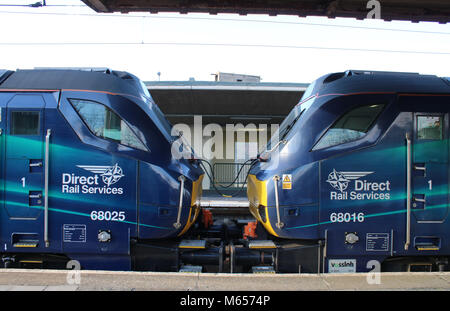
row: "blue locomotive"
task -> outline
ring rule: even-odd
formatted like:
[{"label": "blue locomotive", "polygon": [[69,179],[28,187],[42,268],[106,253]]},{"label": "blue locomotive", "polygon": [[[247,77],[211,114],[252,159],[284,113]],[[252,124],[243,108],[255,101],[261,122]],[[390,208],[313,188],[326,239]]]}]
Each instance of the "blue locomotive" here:
[{"label": "blue locomotive", "polygon": [[82,268],[126,270],[135,269],[158,269],[158,264],[167,262],[158,253],[157,241],[173,239],[184,234],[198,217],[203,171],[196,162],[173,158],[171,152],[172,137],[170,125],[152,99],[146,88],[138,78],[126,72],[103,69],[36,69],[34,70],[0,71],[0,164],[1,170],[0,255],[5,267],[40,265],[44,267],[63,266],[69,260],[78,260]]},{"label": "blue locomotive", "polygon": [[260,155],[261,161],[253,166],[248,177],[248,194],[251,212],[266,229],[282,251],[288,243],[296,243],[297,251],[291,250],[290,262],[284,258],[285,266],[295,271],[296,266],[304,271],[340,272],[381,271],[443,270],[448,268],[450,253],[449,176],[449,143],[450,79],[428,75],[363,71],[348,71],[325,75],[311,84],[298,104],[284,120],[274,140],[270,142],[265,153]]},{"label": "blue locomotive", "polygon": [[35,69],[0,72],[0,165],[2,174],[0,220],[0,257],[4,267],[64,267],[72,260],[77,260],[83,269],[230,272],[362,272],[377,269],[384,271],[447,270],[450,254],[448,205],[449,195],[449,118],[450,82],[448,78],[405,73],[350,71],[326,75],[312,83],[299,103],[285,119],[264,152],[252,162],[247,177],[250,212],[264,228],[236,209],[219,212],[200,208],[204,159],[177,159],[171,150],[179,137],[173,137],[171,127],[140,80],[129,73],[104,69]]}]

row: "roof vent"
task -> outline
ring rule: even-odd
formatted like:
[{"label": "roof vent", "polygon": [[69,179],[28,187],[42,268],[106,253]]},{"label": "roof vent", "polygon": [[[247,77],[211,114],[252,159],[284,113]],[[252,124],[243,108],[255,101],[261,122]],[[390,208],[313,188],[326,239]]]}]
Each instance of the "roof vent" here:
[{"label": "roof vent", "polygon": [[345,76],[362,75],[374,75],[378,74],[389,75],[419,75],[419,73],[407,72],[399,72],[381,71],[361,70],[348,70],[345,72]]},{"label": "roof vent", "polygon": [[327,77],[325,78],[323,82],[324,84],[332,82],[337,80],[343,77],[344,77],[345,73],[343,72],[338,72],[340,73],[335,73],[331,74]]},{"label": "roof vent", "polygon": [[38,70],[74,70],[85,71],[98,72],[102,72],[107,74],[111,74],[112,70],[106,67],[36,67],[33,69]]}]

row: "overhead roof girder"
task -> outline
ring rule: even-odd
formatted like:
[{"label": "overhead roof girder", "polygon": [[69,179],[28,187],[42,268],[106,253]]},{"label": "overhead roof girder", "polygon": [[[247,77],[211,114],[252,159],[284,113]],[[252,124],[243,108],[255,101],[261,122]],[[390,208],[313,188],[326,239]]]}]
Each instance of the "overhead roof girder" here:
[{"label": "overhead roof girder", "polygon": [[[288,15],[309,16],[348,17],[360,19],[365,19],[371,10],[367,8],[368,0],[245,0],[146,0],[82,0],[86,4],[97,12],[107,13],[118,12],[126,13],[131,12],[148,12],[152,13],[165,12],[194,13],[208,13],[212,14],[225,13],[232,13],[244,15],[249,14]],[[380,0],[381,6],[380,18],[387,21],[394,20],[406,20],[414,22],[427,21],[446,23],[450,21],[450,6],[448,0]]]}]

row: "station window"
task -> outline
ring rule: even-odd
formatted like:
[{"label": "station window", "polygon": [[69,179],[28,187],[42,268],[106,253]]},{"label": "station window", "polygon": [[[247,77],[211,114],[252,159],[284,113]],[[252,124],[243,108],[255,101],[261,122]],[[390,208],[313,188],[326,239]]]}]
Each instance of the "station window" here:
[{"label": "station window", "polygon": [[442,116],[417,116],[417,134],[419,140],[442,140]]},{"label": "station window", "polygon": [[130,128],[117,114],[107,107],[101,104],[95,102],[84,100],[72,100],[70,101],[75,109],[93,134],[99,137],[109,139],[133,148],[147,151],[147,149]]},{"label": "station window", "polygon": [[39,118],[40,120],[40,112],[36,111],[11,111],[11,135],[39,135],[40,131]]},{"label": "station window", "polygon": [[348,112],[341,117],[322,137],[314,147],[313,150],[321,149],[353,141],[362,138],[367,133],[382,110],[384,106],[383,104],[377,104],[375,105],[370,105],[359,107]]}]

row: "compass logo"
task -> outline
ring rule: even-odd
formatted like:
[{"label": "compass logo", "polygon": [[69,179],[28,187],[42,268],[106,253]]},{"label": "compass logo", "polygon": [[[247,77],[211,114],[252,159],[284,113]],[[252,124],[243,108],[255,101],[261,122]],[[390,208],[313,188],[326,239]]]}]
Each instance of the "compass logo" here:
[{"label": "compass logo", "polygon": [[91,172],[95,174],[99,174],[102,178],[102,180],[108,187],[118,182],[121,178],[125,176],[120,166],[119,167],[117,163],[113,166],[94,166],[76,165],[79,167]]},{"label": "compass logo", "polygon": [[328,179],[326,180],[334,189],[338,190],[342,193],[343,192],[347,189],[348,185],[351,180],[355,180],[373,173],[374,172],[339,172],[334,169],[333,170],[328,176]]},{"label": "compass logo", "polygon": [[110,167],[102,174],[101,174],[103,182],[109,187],[110,185],[114,184],[120,180],[124,175],[123,176],[122,170],[116,163],[114,166]]}]

